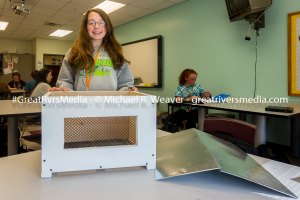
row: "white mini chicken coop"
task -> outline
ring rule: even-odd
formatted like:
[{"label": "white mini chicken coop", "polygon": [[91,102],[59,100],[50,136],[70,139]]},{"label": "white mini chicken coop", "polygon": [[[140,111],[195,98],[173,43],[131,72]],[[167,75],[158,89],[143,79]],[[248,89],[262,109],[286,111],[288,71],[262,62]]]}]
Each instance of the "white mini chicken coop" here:
[{"label": "white mini chicken coop", "polygon": [[59,172],[100,169],[141,166],[145,166],[149,169],[155,169],[156,159],[156,105],[153,100],[154,96],[136,92],[104,92],[59,92],[49,93],[43,97],[42,108],[42,169],[41,178],[51,177],[53,173]]}]

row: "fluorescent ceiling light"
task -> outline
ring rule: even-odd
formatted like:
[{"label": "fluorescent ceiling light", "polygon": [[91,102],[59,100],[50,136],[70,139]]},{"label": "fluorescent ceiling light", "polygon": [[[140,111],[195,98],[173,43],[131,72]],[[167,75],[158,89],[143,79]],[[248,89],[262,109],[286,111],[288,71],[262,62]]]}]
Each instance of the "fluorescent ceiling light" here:
[{"label": "fluorescent ceiling light", "polygon": [[4,29],[5,31],[9,23],[8,22],[0,21],[0,30],[4,31]]},{"label": "fluorescent ceiling light", "polygon": [[112,1],[106,0],[105,1],[101,3],[95,7],[93,8],[99,8],[106,12],[108,14],[125,6],[125,4],[120,3]]},{"label": "fluorescent ceiling light", "polygon": [[73,32],[73,31],[59,29],[55,31],[48,36],[60,37],[63,37]]}]

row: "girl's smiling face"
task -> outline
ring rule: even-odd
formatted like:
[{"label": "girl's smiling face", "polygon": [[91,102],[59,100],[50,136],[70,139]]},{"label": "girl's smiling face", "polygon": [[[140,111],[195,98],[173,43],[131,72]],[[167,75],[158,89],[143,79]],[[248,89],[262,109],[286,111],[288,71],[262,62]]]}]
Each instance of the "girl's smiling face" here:
[{"label": "girl's smiling face", "polygon": [[98,45],[96,44],[100,45],[107,32],[105,24],[105,22],[100,15],[96,12],[90,12],[88,16],[87,25],[87,29],[88,33],[91,38],[93,42],[93,44]]}]

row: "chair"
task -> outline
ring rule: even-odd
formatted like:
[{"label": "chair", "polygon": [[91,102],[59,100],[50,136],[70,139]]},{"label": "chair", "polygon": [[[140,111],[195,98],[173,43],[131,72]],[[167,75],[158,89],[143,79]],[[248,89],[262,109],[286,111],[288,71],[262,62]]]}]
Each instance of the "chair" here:
[{"label": "chair", "polygon": [[235,117],[235,115],[227,113],[210,113],[205,116],[210,118],[214,117],[221,118],[219,117],[224,118],[230,118],[234,119]]},{"label": "chair", "polygon": [[23,117],[19,120],[19,124],[20,136],[19,140],[21,151],[28,151],[37,150],[41,149],[41,116],[39,115],[35,115],[33,116],[27,116]]},{"label": "chair", "polygon": [[0,117],[0,157],[5,156],[7,156],[7,135],[8,137],[7,132],[7,118],[5,117]]},{"label": "chair", "polygon": [[[7,117],[0,117],[0,157],[5,156],[7,156]],[[9,96],[9,94],[4,92],[0,92],[0,100],[7,100]]]},{"label": "chair", "polygon": [[9,93],[6,93],[0,92],[0,100],[8,100],[9,98]]},{"label": "chair", "polygon": [[22,139],[32,142],[36,143],[41,144],[41,130],[32,130],[27,132],[30,134],[26,135],[24,135],[23,134]]},{"label": "chair", "polygon": [[215,118],[206,118],[204,122],[204,132],[211,133],[209,134],[215,135],[219,133],[225,133],[236,138],[241,140],[252,146],[254,145],[254,138],[255,134],[256,126],[240,120],[227,118],[217,118],[213,117]]}]

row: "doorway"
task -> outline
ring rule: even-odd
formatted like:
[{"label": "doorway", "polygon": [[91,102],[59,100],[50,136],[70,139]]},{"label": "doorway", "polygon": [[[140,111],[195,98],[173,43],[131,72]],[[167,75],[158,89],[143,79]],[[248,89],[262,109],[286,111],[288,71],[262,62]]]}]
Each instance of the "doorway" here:
[{"label": "doorway", "polygon": [[51,87],[57,86],[56,85],[56,84],[58,76],[60,69],[64,56],[65,55],[53,54],[44,54],[43,57],[44,63],[44,67],[51,70],[52,74],[53,77],[51,82],[49,83]]}]

